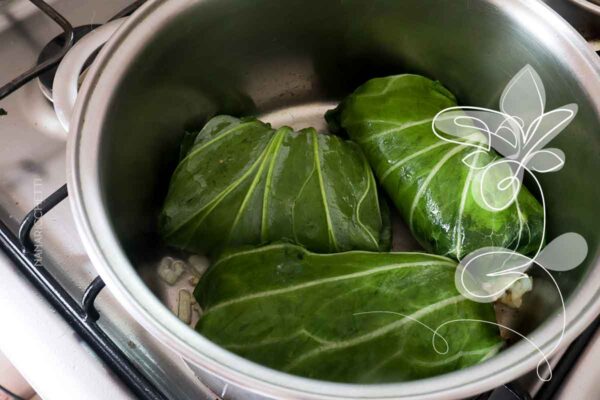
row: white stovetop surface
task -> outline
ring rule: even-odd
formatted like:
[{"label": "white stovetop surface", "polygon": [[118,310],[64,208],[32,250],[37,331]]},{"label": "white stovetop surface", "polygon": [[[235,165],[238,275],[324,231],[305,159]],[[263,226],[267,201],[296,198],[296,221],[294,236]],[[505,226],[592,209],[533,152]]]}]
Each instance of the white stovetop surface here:
[{"label": "white stovetop surface", "polygon": [[[128,399],[133,397],[61,318],[0,252],[0,349],[45,400],[60,399],[113,400]],[[40,92],[37,81],[33,81],[0,102],[8,114],[0,117],[0,218],[15,227],[24,215],[41,200],[65,183],[65,143],[61,138],[61,128],[50,104]],[[108,290],[104,288],[96,301],[101,317],[99,323],[129,356],[171,399],[202,399],[213,398],[180,358],[155,340],[124,311]],[[0,85],[7,82],[34,64],[39,52],[50,39],[62,31],[55,24],[25,0],[0,1]],[[68,201],[64,201],[39,221],[36,227],[41,233],[44,263],[64,285],[75,298],[80,299],[85,288],[97,275],[85,253],[76,231]],[[103,23],[133,1],[131,0],[50,0],[51,4],[75,26],[93,23]]]}]

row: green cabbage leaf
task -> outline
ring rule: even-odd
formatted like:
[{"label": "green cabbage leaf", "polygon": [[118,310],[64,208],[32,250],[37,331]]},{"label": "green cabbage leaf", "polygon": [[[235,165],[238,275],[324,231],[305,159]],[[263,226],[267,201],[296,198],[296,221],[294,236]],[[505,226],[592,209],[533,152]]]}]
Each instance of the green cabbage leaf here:
[{"label": "green cabbage leaf", "polygon": [[456,262],[445,257],[419,253],[378,253],[359,251],[331,254],[316,254],[291,244],[273,244],[260,248],[226,253],[209,268],[196,288],[194,295],[204,312],[196,327],[197,331],[219,345],[243,357],[272,368],[305,377],[341,382],[366,383],[406,381],[433,376],[479,363],[495,354],[502,345],[492,305],[470,301],[458,293],[454,284]]},{"label": "green cabbage leaf", "polygon": [[362,148],[379,182],[386,190],[415,237],[427,251],[459,259],[480,248],[492,246],[507,248],[526,254],[536,251],[543,239],[543,211],[541,205],[523,185],[512,205],[500,211],[482,207],[474,196],[473,185],[481,185],[481,193],[496,193],[495,186],[504,175],[497,173],[496,179],[481,180],[482,174],[462,161],[468,159],[477,166],[485,166],[501,158],[495,151],[473,153],[473,147],[467,144],[470,135],[464,135],[464,141],[457,143],[446,141],[435,135],[432,129],[432,121],[440,111],[457,105],[455,97],[439,83],[418,75],[399,75],[373,79],[361,86],[326,116],[332,129],[341,129]]},{"label": "green cabbage leaf", "polygon": [[296,132],[286,126],[276,130],[256,119],[239,119],[228,116],[218,116],[211,119],[193,140],[188,135],[182,148],[183,157],[172,176],[169,189],[160,220],[160,231],[166,242],[175,247],[191,251],[212,254],[230,246],[262,244],[282,240],[299,244],[317,252],[335,252],[356,249],[376,251],[389,248],[391,233],[386,215],[382,216],[375,180],[368,162],[356,144],[330,135],[318,134],[312,127]]}]

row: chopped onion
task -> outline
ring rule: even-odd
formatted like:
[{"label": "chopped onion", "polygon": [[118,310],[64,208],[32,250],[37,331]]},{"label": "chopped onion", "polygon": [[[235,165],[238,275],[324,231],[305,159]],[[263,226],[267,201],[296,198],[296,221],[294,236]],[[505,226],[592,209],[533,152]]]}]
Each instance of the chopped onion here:
[{"label": "chopped onion", "polygon": [[175,260],[171,257],[165,257],[160,261],[158,269],[158,273],[162,280],[171,285],[175,284],[180,277],[183,273],[185,269],[185,264],[180,260]]},{"label": "chopped onion", "polygon": [[532,290],[532,279],[529,275],[525,278],[522,278],[517,281],[511,285],[505,294],[500,298],[500,302],[514,308],[519,308],[522,304],[522,298],[524,294]]},{"label": "chopped onion", "polygon": [[192,296],[190,292],[183,289],[179,291],[179,295],[177,313],[178,318],[183,322],[187,324],[191,324],[192,310]]},{"label": "chopped onion", "polygon": [[208,258],[197,255],[193,255],[188,258],[188,263],[192,268],[193,273],[199,277],[201,277],[206,271],[208,267]]}]

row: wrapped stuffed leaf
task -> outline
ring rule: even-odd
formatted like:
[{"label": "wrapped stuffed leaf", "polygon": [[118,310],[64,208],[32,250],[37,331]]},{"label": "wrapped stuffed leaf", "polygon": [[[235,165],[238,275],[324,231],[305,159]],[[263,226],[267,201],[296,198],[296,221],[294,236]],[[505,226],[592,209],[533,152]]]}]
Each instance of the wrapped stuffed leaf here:
[{"label": "wrapped stuffed leaf", "polygon": [[270,126],[255,119],[242,120],[227,116],[218,116],[210,120],[198,135],[173,174],[161,217],[161,232],[164,239],[173,246],[196,252],[212,252],[231,245],[258,244],[282,240],[290,241],[320,252],[334,252],[354,249],[373,250],[389,247],[390,237],[389,224],[382,222],[376,184],[368,163],[357,145],[334,136],[318,134],[313,128],[295,132],[286,126],[275,131]]},{"label": "wrapped stuffed leaf", "polygon": [[204,312],[196,327],[199,332],[221,346],[246,358],[269,367],[305,377],[342,382],[367,383],[404,381],[432,376],[473,365],[495,354],[502,345],[497,327],[487,322],[495,322],[493,305],[473,302],[460,295],[454,286],[455,262],[444,257],[419,253],[375,253],[358,251],[334,254],[314,254],[298,246],[286,244],[276,244],[260,248],[227,254],[210,267],[195,290],[195,296]]},{"label": "wrapped stuffed leaf", "polygon": [[[329,112],[327,118],[332,128],[341,128],[361,147],[374,170],[379,182],[391,197],[413,234],[423,247],[429,251],[459,259],[480,248],[491,246],[507,248],[526,254],[537,249],[543,236],[543,210],[539,203],[526,188],[522,187],[515,201],[508,207],[500,211],[482,207],[474,196],[474,185],[482,184],[481,193],[497,193],[496,187],[503,175],[482,182],[481,173],[462,162],[467,156],[473,154],[473,147],[466,145],[470,135],[465,135],[464,142],[452,143],[441,139],[432,131],[432,121],[439,112],[457,104],[453,95],[440,84],[418,75],[399,75],[370,80],[345,99],[337,109]],[[476,163],[485,166],[501,158],[492,150],[477,152]]]}]

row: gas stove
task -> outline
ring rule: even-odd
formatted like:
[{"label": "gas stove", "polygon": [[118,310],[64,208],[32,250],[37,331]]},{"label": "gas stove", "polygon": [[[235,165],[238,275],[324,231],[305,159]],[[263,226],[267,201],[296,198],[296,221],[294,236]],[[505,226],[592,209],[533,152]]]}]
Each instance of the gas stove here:
[{"label": "gas stove", "polygon": [[[3,0],[0,4],[0,85],[14,81],[14,86],[0,93],[0,249],[0,344],[0,353],[4,353],[43,399],[125,399],[138,397],[144,399],[218,399],[226,393],[213,394],[193,373],[181,358],[150,335],[123,309],[103,284],[86,254],[75,227],[67,197],[65,170],[65,134],[54,112],[51,101],[52,62],[69,46],[71,35],[76,39],[107,21],[131,12],[144,1],[122,0]],[[532,373],[479,398],[504,399],[548,398],[553,395],[565,398],[600,398],[600,388],[592,377],[594,354],[600,354],[600,336],[593,325],[562,355],[553,360],[555,367],[554,379],[544,386]],[[546,1],[572,23],[590,40],[600,38],[600,15],[594,15],[564,0]],[[44,72],[23,73],[42,62]],[[68,34],[54,40],[64,29]]]},{"label": "gas stove", "polygon": [[[134,391],[147,390],[146,398],[203,399],[215,398],[192,373],[180,358],[153,338],[126,313],[107,290],[102,290],[92,304],[100,316],[97,322],[98,332],[90,332],[91,337],[105,335],[115,346],[101,349],[105,354],[98,355],[95,347],[103,344],[86,342],[73,326],[76,322],[67,323],[62,316],[65,310],[56,310],[25,277],[5,253],[0,253],[0,349],[22,373],[43,399],[121,399],[145,395]],[[95,291],[102,286],[95,279],[97,274],[86,255],[75,228],[68,201],[60,201],[43,216],[39,203],[65,184],[65,145],[64,134],[42,84],[35,78],[1,101],[0,134],[0,216],[4,229],[17,233],[21,222],[31,210],[34,222],[30,237],[36,240],[30,252],[34,254],[33,267],[43,266],[47,272],[75,303],[81,303],[88,289],[88,306]],[[38,58],[51,39],[61,34],[62,28],[29,1],[15,0],[0,2],[0,82],[7,83],[38,63]],[[88,27],[104,23],[132,4],[131,0],[84,1],[80,0],[55,0],[46,2],[74,27]],[[132,368],[124,368],[123,374],[130,372],[130,382],[126,382],[105,359],[113,359],[114,364],[128,362]],[[92,322],[94,318],[89,314],[80,320]],[[161,392],[164,397],[153,397],[152,391]],[[62,200],[65,189],[53,198]]]}]

